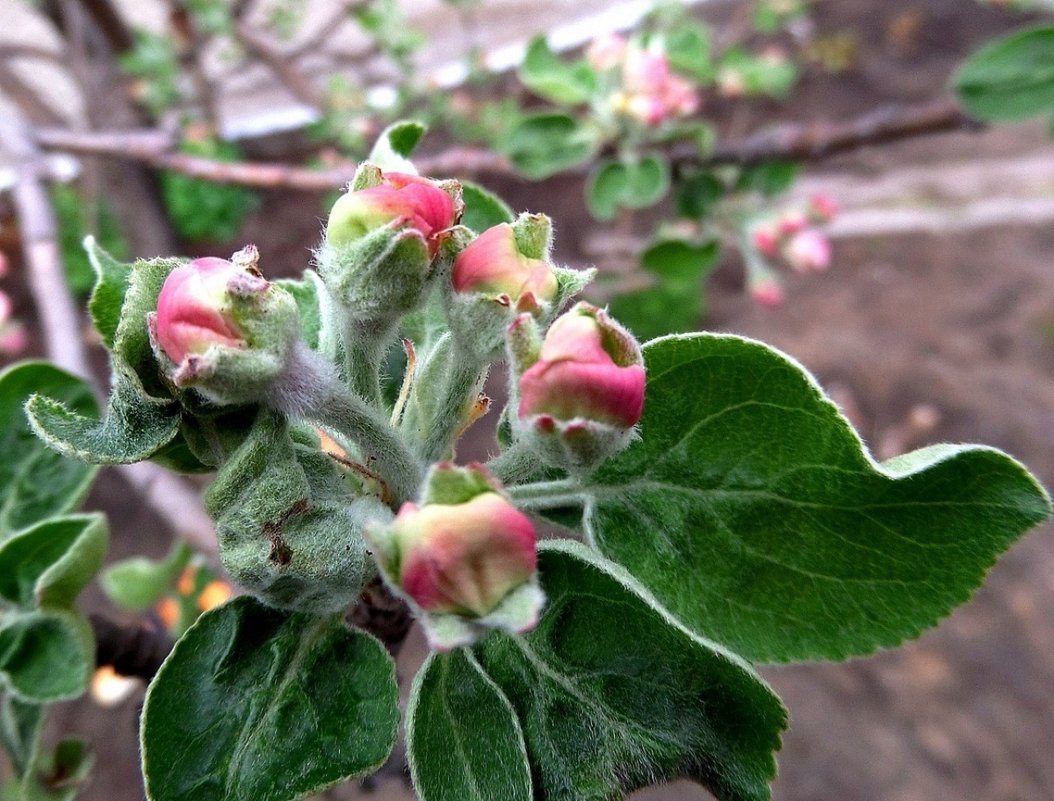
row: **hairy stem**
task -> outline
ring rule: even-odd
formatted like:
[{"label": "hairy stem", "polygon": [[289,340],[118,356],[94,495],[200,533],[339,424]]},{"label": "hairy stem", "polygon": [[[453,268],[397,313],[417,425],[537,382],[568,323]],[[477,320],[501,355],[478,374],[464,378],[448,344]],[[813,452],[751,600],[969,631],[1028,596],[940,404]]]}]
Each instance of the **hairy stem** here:
[{"label": "hairy stem", "polygon": [[535,510],[557,508],[569,506],[581,506],[585,500],[585,493],[579,482],[573,479],[561,479],[557,480],[507,487],[506,491],[519,508],[529,510]]}]

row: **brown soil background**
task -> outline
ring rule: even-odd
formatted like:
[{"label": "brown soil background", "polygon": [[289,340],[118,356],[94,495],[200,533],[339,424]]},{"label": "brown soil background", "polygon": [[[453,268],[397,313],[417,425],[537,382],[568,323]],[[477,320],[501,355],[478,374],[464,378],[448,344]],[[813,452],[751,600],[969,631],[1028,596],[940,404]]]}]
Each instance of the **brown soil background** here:
[{"label": "brown soil background", "polygon": [[[937,441],[983,442],[1008,450],[1032,468],[1047,486],[1054,486],[1054,230],[1026,226],[964,233],[839,241],[833,271],[820,277],[789,278],[788,302],[775,312],[757,309],[741,294],[739,266],[731,260],[720,268],[710,287],[711,311],[706,328],[754,336],[787,351],[811,369],[852,415],[872,448],[915,447]],[[763,671],[792,711],[774,796],[781,801],[1044,801],[1054,793],[1054,529],[1049,525],[1025,538],[993,570],[986,587],[938,628],[898,650],[844,664],[768,668]],[[765,116],[798,119],[846,117],[885,102],[922,100],[941,95],[953,66],[976,45],[1014,22],[967,0],[933,0],[925,4],[855,0],[819,2],[817,17],[821,32],[853,31],[861,50],[852,73],[835,78],[811,72],[792,103],[764,110]],[[66,704],[52,717],[52,735],[77,733],[91,741],[98,756],[95,777],[83,797],[92,801],[137,801],[143,797],[137,762],[136,699],[110,711],[82,702]],[[1043,135],[1031,127],[975,135],[959,134],[845,156],[810,171],[878,174],[906,163],[939,165],[943,160],[1022,152],[1044,146]],[[305,265],[323,216],[319,198],[270,194],[243,234],[243,241],[257,241],[266,264],[294,274]],[[515,208],[547,211],[558,223],[558,254],[571,263],[584,263],[583,244],[595,225],[582,215],[580,187],[567,180],[539,186],[516,182],[491,183]],[[111,559],[164,552],[168,536],[115,475],[103,474],[87,505],[109,512],[114,537]],[[349,787],[330,792],[330,798],[411,798],[397,777],[367,791]],[[679,783],[639,793],[640,799],[705,799],[709,794],[693,785]],[[936,425],[918,432],[905,425],[921,405],[936,412]],[[408,676],[420,644],[414,639],[405,651],[402,670]],[[21,314],[30,314],[24,293],[15,292]],[[86,600],[94,608],[105,604],[94,589]],[[732,127],[750,127],[741,114]]]}]

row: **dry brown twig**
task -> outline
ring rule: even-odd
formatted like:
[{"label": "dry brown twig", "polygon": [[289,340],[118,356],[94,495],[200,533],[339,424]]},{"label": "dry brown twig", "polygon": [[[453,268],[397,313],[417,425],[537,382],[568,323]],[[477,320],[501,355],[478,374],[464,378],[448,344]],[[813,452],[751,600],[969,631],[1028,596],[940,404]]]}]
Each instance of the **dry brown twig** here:
[{"label": "dry brown twig", "polygon": [[[964,115],[953,101],[941,101],[913,106],[892,106],[846,121],[790,125],[719,145],[708,157],[686,150],[676,150],[670,155],[675,169],[724,164],[748,165],[770,160],[815,161],[862,147],[952,131],[977,129],[981,125]],[[78,132],[50,127],[36,130],[36,140],[41,147],[82,155],[103,155],[145,162],[151,166],[221,183],[234,183],[248,186],[313,191],[324,191],[343,188],[353,176],[354,166],[316,171],[275,162],[231,163],[174,152],[178,144],[176,135],[154,130],[94,132]],[[483,148],[454,147],[435,155],[416,159],[422,173],[438,175],[514,174],[513,168],[506,157]]]}]

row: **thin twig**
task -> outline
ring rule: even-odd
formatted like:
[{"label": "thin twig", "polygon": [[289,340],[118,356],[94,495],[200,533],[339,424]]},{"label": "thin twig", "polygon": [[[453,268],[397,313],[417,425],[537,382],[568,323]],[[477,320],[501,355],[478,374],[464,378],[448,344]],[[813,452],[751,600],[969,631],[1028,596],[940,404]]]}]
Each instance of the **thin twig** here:
[{"label": "thin twig", "polygon": [[954,101],[943,100],[918,105],[884,107],[848,121],[790,124],[758,133],[741,140],[719,144],[709,156],[702,157],[688,153],[675,153],[674,160],[677,166],[729,164],[749,165],[769,161],[818,161],[845,152],[868,146],[885,144],[911,138],[954,131],[981,129],[983,125],[965,115]]},{"label": "thin twig", "polygon": [[350,15],[355,11],[368,5],[368,0],[343,0],[328,18],[321,23],[312,35],[295,46],[286,56],[289,61],[296,61],[306,56],[317,53],[322,50],[327,41],[339,30]]},{"label": "thin twig", "polygon": [[208,42],[193,16],[185,6],[181,0],[168,0],[170,26],[181,45],[179,56],[180,63],[191,76],[202,115],[211,135],[215,134],[219,129],[219,113],[215,87],[206,70],[203,61],[203,53]]},{"label": "thin twig", "polygon": [[64,64],[62,56],[57,52],[44,47],[24,44],[5,43],[0,45],[0,59],[25,59],[42,60],[58,64]]},{"label": "thin twig", "polygon": [[[730,164],[748,165],[771,160],[796,160],[817,161],[854,149],[928,135],[963,130],[976,130],[983,126],[967,117],[952,101],[939,101],[922,105],[889,107],[843,122],[790,125],[719,145],[708,157],[677,149],[670,155],[676,168]],[[84,155],[105,155],[140,161],[157,168],[167,169],[220,183],[233,183],[256,187],[319,191],[343,188],[353,176],[354,167],[315,171],[274,162],[232,163],[172,152],[178,143],[174,135],[152,130],[80,133],[60,128],[39,128],[36,135],[40,147]],[[422,173],[434,175],[509,175],[515,172],[505,156],[483,149],[461,146],[415,160]]]},{"label": "thin twig", "polygon": [[234,29],[236,37],[249,53],[264,63],[296,99],[319,111],[324,110],[327,104],[325,96],[302,74],[293,65],[287,55],[265,35],[240,18],[235,21]]},{"label": "thin twig", "polygon": [[55,126],[65,124],[66,120],[46,102],[40,96],[40,92],[26,84],[16,71],[5,61],[0,61],[0,92],[15,103],[34,124]]}]

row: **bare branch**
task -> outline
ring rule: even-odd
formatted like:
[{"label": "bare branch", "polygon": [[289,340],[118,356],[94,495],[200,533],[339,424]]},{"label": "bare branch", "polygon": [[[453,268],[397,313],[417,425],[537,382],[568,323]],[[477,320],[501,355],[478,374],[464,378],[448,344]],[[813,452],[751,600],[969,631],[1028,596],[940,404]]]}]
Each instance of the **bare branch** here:
[{"label": "bare branch", "polygon": [[[175,136],[156,130],[94,132],[80,132],[57,128],[41,128],[36,131],[36,139],[40,147],[82,155],[104,155],[144,162],[156,168],[167,169],[219,183],[232,183],[263,188],[281,188],[311,191],[325,191],[342,188],[354,177],[354,166],[324,170],[311,170],[274,162],[226,162],[174,152],[177,142]],[[505,158],[489,151],[470,148],[454,148],[434,156],[418,159],[417,163],[422,172],[439,175],[491,173],[510,173],[510,168]]]},{"label": "bare branch", "polygon": [[[338,31],[351,14],[355,11],[368,5],[367,0],[343,0],[329,17],[319,25],[314,34],[301,42],[286,55],[290,61],[296,61],[308,55],[319,52],[334,33]],[[370,52],[376,52],[373,47]]]},{"label": "bare branch", "polygon": [[294,67],[288,56],[263,33],[257,30],[243,20],[235,20],[235,35],[249,53],[267,65],[277,78],[296,99],[320,111],[326,108],[326,99],[309,80]]},{"label": "bare branch", "polygon": [[6,61],[0,61],[0,92],[17,105],[25,116],[36,125],[61,125],[65,123],[63,117],[44,101],[40,97],[38,92],[26,84],[22,79],[10,66]]},{"label": "bare branch", "polygon": [[749,165],[768,161],[817,161],[866,146],[885,144],[909,138],[961,130],[976,130],[984,126],[965,115],[955,101],[943,100],[920,105],[885,107],[851,120],[840,122],[820,122],[786,125],[739,140],[720,143],[708,157],[686,154],[674,154],[674,161],[679,166],[729,164]]},{"label": "bare branch", "polygon": [[132,32],[110,0],[80,0],[80,5],[85,9],[105,38],[111,49],[116,53],[123,53],[133,48],[135,43],[134,36]]},{"label": "bare branch", "polygon": [[191,76],[204,121],[213,135],[219,128],[219,119],[217,98],[214,84],[208,75],[203,63],[203,53],[208,42],[194,18],[183,4],[182,0],[168,0],[170,25],[180,46],[179,59],[181,65]]},{"label": "bare branch", "polygon": [[40,46],[6,43],[0,45],[0,59],[27,59],[42,60],[58,64],[64,63],[61,55],[54,51]]}]

